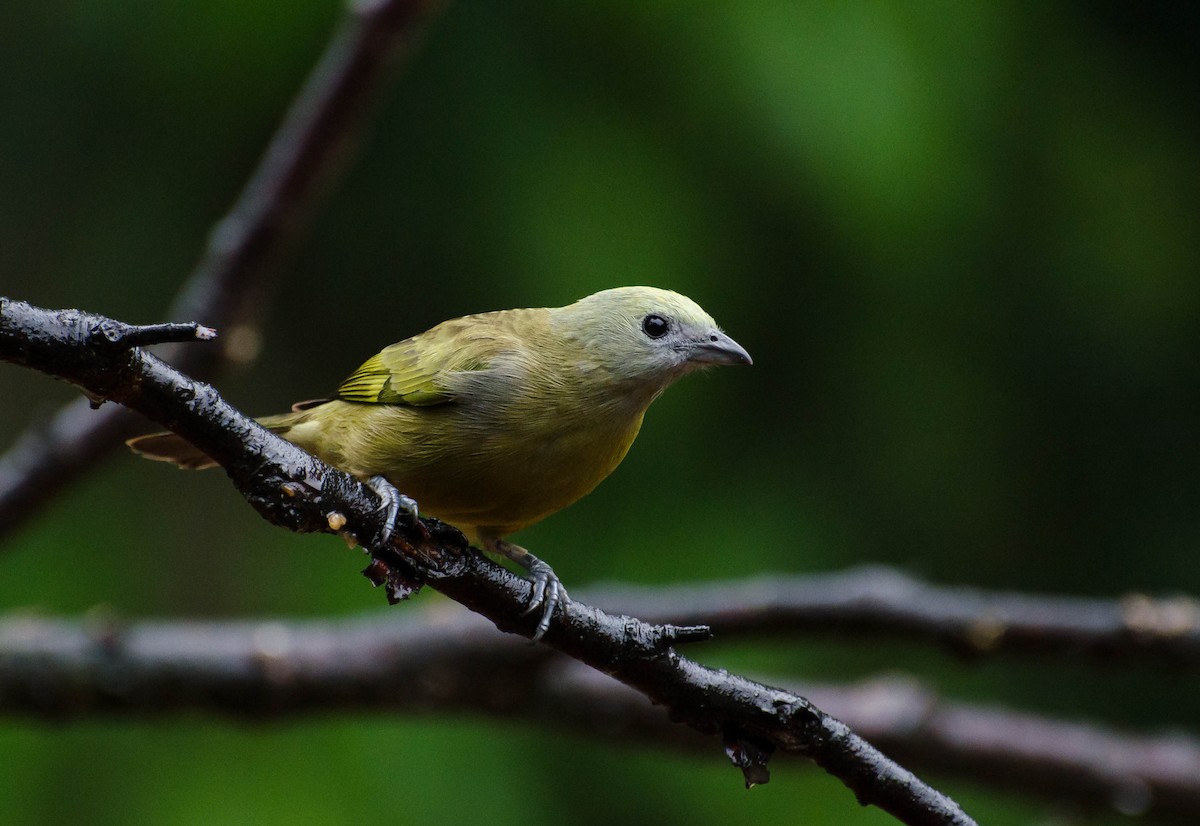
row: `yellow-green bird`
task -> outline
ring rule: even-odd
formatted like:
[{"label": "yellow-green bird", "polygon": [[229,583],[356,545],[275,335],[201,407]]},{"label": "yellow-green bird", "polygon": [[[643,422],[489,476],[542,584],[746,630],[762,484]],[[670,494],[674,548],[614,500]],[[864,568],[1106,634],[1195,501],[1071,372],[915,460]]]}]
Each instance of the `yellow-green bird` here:
[{"label": "yellow-green bird", "polygon": [[[333,398],[297,404],[291,413],[259,419],[259,423],[332,465],[368,481],[383,499],[392,519],[416,507],[459,528],[488,551],[508,557],[530,572],[534,588],[528,611],[545,606],[534,639],[546,631],[556,605],[568,597],[550,566],[504,537],[537,522],[588,494],[620,464],[638,433],[647,407],[673,382],[686,373],[714,364],[752,364],[751,358],[697,303],[675,292],[649,287],[621,287],[596,293],[564,307],[508,310],[472,315],[443,322],[428,331],[385,348],[346,379]],[[129,446],[140,454],[188,468],[210,467],[216,463],[174,433],[130,439]]]}]

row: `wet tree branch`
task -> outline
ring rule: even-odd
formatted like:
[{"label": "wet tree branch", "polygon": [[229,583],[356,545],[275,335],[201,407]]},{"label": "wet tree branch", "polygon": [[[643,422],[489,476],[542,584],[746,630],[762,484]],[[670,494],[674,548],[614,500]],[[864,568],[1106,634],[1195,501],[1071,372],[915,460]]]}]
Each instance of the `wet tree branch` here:
[{"label": "wet tree branch", "polygon": [[[141,622],[128,625],[99,619],[87,623],[29,617],[0,620],[0,715],[56,720],[198,712],[257,722],[331,712],[448,713],[484,714],[611,738],[622,745],[636,739],[695,753],[707,748],[708,740],[672,723],[666,710],[649,704],[643,695],[543,646],[530,646],[470,615],[434,620],[411,614],[402,620],[384,615],[337,621]],[[947,701],[912,679],[890,676],[851,685],[796,684],[797,689],[862,734],[911,765],[1014,792],[1035,792],[1091,810],[1111,807],[1125,813],[1200,817],[1200,742],[1185,736],[1139,736],[991,707]]]},{"label": "wet tree branch", "polygon": [[[296,531],[329,531],[332,524],[357,536],[372,552],[367,574],[397,600],[424,582],[492,621],[499,629],[531,637],[538,617],[524,614],[531,584],[470,549],[461,533],[431,518],[397,531],[388,545],[377,543],[382,529],[378,497],[358,480],[332,468],[241,415],[210,386],[190,379],[140,348],[118,351],[97,344],[113,320],[73,310],[50,312],[22,302],[0,299],[0,357],[76,383],[94,399],[113,400],[136,410],[193,442],[221,465],[242,495],[269,521]],[[705,734],[722,736],[728,756],[744,771],[748,783],[767,781],[766,761],[775,750],[807,756],[843,782],[864,805],[876,805],[908,824],[968,824],[974,822],[953,802],[892,761],[842,723],[797,694],[705,667],[676,654],[672,644],[701,638],[700,630],[648,624],[630,617],[614,616],[574,601],[558,610],[544,643],[621,681],[667,709],[671,717]]]},{"label": "wet tree branch", "polygon": [[[438,0],[355,0],[347,5],[346,17],[291,106],[260,161],[232,208],[212,229],[202,257],[167,314],[174,319],[202,318],[217,329],[249,331],[256,324],[274,269],[269,265],[280,257],[348,159],[371,104],[394,73],[390,71],[418,35],[422,22]],[[114,406],[95,414],[81,399],[21,435],[0,461],[0,539],[23,524],[59,491],[140,428],[141,420]],[[209,376],[237,354],[225,347],[172,349],[167,358],[188,373]]]}]

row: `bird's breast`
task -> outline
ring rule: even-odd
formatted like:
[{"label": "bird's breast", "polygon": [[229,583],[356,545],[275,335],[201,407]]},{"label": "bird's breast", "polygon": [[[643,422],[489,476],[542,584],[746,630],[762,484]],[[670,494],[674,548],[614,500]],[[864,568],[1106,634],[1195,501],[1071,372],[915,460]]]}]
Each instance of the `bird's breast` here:
[{"label": "bird's breast", "polygon": [[446,456],[445,473],[419,473],[409,486],[423,509],[459,526],[486,527],[502,535],[524,528],[569,505],[591,491],[620,464],[640,430],[643,411],[591,411],[594,415],[581,415],[581,411],[543,408],[494,412],[472,419],[473,436]]}]

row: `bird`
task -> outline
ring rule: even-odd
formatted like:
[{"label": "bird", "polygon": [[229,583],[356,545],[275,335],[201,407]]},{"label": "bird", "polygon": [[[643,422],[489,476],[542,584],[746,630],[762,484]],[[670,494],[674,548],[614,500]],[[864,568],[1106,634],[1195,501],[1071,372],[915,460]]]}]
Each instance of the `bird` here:
[{"label": "bird", "polygon": [[[648,407],[678,378],[710,365],[752,365],[751,355],[720,328],[700,306],[679,292],[644,286],[605,289],[563,307],[515,309],[465,315],[382,349],[351,374],[331,397],[294,404],[292,412],[257,419],[260,424],[330,464],[367,482],[385,502],[389,527],[403,513],[433,515],[461,530],[487,552],[508,558],[526,570],[533,586],[526,613],[543,608],[533,639],[538,641],[550,627],[555,608],[570,599],[552,567],[507,537],[574,503],[592,490],[621,463],[638,434]],[[138,454],[194,470],[217,464],[177,434],[161,433],[133,438],[126,443]]]}]

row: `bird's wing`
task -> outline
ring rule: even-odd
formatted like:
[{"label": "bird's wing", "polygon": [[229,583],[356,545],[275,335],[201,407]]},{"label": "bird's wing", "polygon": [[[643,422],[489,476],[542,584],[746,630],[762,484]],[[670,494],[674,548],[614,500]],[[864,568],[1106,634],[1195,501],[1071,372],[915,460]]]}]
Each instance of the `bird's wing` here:
[{"label": "bird's wing", "polygon": [[352,402],[416,406],[430,406],[449,403],[456,399],[454,374],[488,370],[497,359],[520,348],[520,341],[508,325],[491,323],[488,314],[446,322],[420,335],[387,347],[362,365],[338,387],[337,398]]}]

